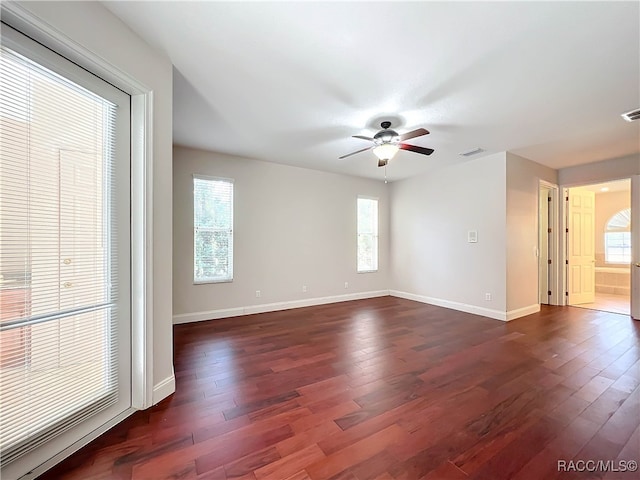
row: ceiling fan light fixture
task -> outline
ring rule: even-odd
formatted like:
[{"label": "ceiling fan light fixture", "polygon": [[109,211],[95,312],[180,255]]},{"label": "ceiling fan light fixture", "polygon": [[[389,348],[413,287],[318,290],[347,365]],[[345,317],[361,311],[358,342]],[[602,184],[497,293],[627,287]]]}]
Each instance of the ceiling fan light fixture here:
[{"label": "ceiling fan light fixture", "polygon": [[373,152],[380,161],[385,159],[389,160],[393,158],[398,151],[400,146],[394,144],[388,143],[384,143],[373,148]]}]

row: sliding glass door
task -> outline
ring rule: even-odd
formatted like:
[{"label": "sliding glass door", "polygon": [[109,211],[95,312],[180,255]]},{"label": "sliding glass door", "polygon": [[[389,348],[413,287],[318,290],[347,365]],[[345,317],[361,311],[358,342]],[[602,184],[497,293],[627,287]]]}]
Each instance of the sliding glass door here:
[{"label": "sliding glass door", "polygon": [[129,96],[4,25],[0,58],[0,459],[2,469],[33,454],[41,462],[130,407],[130,185],[129,144],[130,100]]}]

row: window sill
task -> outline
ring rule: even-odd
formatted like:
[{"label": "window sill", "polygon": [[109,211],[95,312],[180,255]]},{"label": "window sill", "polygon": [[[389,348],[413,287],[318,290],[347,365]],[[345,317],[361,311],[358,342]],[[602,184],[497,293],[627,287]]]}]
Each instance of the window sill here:
[{"label": "window sill", "polygon": [[376,270],[365,270],[357,271],[358,274],[369,273],[374,273],[378,272],[377,268]]},{"label": "window sill", "polygon": [[195,280],[193,281],[193,285],[202,285],[211,284],[228,283],[232,283],[234,279],[222,279],[220,280]]}]

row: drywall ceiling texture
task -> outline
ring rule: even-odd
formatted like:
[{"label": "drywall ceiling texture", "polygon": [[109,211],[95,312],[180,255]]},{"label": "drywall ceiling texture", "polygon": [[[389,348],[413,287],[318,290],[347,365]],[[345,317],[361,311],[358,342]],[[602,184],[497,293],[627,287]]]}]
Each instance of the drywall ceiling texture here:
[{"label": "drywall ceiling texture", "polygon": [[432,134],[409,142],[437,150],[430,158],[402,150],[386,169],[390,180],[400,179],[465,160],[457,154],[474,147],[482,147],[489,153],[509,151],[555,169],[639,153],[640,128],[621,119],[621,113],[640,107],[640,2],[195,2],[104,2],[105,6],[126,22],[133,30],[170,57],[174,66],[175,106],[174,136],[176,144],[275,162],[380,179],[385,175],[370,151],[340,161],[337,157],[370,144],[351,135],[373,135],[381,120],[389,117],[400,132],[419,127],[429,128]]},{"label": "drywall ceiling texture", "polygon": [[[172,175],[172,75],[170,59],[150,47],[100,4],[96,2],[24,2],[20,5],[65,36],[106,61],[115,68],[153,90],[152,144],[153,156],[153,174],[151,181],[155,192],[153,208],[153,264],[148,267],[153,274],[153,382],[156,387],[173,376],[172,347],[171,258],[172,254],[171,223],[172,201],[171,197]],[[154,404],[162,398],[153,398]]]},{"label": "drywall ceiling texture", "polygon": [[[372,180],[323,172],[180,147],[174,147],[174,312],[176,322],[207,319],[240,314],[244,307],[381,291],[388,294],[389,206],[387,185]],[[230,283],[193,285],[193,174],[214,176],[234,179],[234,280]],[[379,271],[374,273],[356,273],[356,200],[358,195],[379,198]],[[256,290],[260,290],[261,298],[256,298]],[[304,284],[308,291],[301,291]]]},{"label": "drywall ceiling texture", "polygon": [[[416,299],[499,318],[505,315],[507,303],[506,265],[506,154],[502,152],[414,178],[391,183],[391,288],[394,293],[414,295]],[[468,243],[468,231],[477,231],[477,243]],[[491,301],[485,300],[485,293],[491,294]]]}]

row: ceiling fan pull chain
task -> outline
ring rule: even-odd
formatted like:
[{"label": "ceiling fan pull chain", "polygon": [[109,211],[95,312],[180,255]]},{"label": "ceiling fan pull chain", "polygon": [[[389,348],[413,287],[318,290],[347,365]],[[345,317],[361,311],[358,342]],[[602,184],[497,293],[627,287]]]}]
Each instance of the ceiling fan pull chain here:
[{"label": "ceiling fan pull chain", "polygon": [[387,167],[385,164],[384,168],[384,172],[385,184],[387,184]]}]

